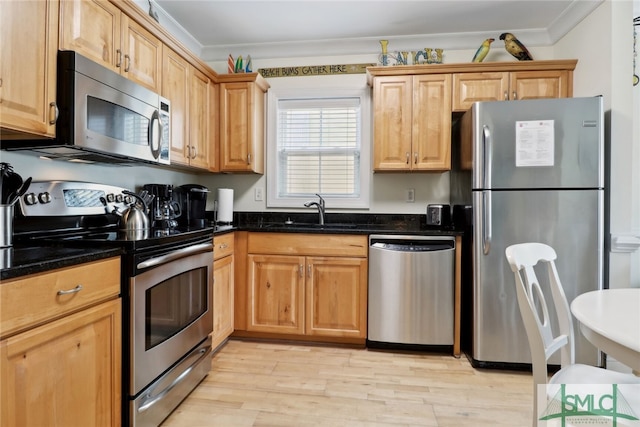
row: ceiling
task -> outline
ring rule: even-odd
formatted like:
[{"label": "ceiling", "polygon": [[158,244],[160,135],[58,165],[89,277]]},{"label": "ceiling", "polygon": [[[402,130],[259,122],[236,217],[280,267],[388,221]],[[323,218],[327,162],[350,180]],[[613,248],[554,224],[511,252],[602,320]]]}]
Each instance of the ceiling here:
[{"label": "ceiling", "polygon": [[286,1],[212,0],[151,0],[153,9],[160,15],[160,25],[168,24],[183,29],[188,35],[190,47],[196,49],[204,60],[224,61],[230,53],[235,55],[249,53],[254,58],[275,58],[370,53],[380,52],[379,39],[389,39],[389,47],[412,44],[419,47],[429,46],[447,49],[475,49],[484,38],[491,37],[498,39],[499,34],[506,31],[512,32],[528,46],[550,46],[596,8],[604,0],[506,0],[490,1],[468,0],[389,0],[385,1],[291,0]]}]

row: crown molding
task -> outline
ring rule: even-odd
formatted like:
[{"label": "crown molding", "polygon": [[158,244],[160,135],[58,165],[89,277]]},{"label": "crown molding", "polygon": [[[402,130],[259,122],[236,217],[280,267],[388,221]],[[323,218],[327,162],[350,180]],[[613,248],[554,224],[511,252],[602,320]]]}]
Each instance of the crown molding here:
[{"label": "crown molding", "polygon": [[421,34],[397,37],[381,35],[375,37],[321,40],[295,41],[268,43],[236,44],[203,46],[176,21],[152,0],[134,0],[141,9],[148,11],[150,1],[160,17],[160,23],[189,49],[203,60],[208,62],[225,61],[229,54],[238,55],[250,54],[254,59],[263,59],[366,54],[378,54],[380,50],[379,40],[384,39],[388,40],[390,50],[420,50],[426,47],[454,50],[476,49],[480,42],[489,37],[498,38],[500,33],[510,31],[517,35],[519,39],[525,40],[528,47],[552,46],[561,38],[604,2],[604,0],[585,1],[581,0],[574,0],[571,4],[548,28],[532,29],[502,28],[491,32],[475,32],[436,34]]}]

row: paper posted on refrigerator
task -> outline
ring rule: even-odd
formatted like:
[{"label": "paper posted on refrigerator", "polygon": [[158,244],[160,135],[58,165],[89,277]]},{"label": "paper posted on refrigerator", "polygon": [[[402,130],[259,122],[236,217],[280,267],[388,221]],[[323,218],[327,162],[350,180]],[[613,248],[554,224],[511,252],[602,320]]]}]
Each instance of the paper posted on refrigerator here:
[{"label": "paper posted on refrigerator", "polygon": [[554,166],[554,120],[539,120],[537,121],[516,121],[516,167]]}]

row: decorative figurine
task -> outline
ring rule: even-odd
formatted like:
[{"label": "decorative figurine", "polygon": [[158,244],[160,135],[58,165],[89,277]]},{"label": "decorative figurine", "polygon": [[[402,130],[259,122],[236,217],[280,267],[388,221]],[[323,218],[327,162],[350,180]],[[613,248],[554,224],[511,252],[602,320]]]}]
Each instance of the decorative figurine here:
[{"label": "decorative figurine", "polygon": [[250,73],[252,72],[252,63],[251,56],[249,55],[247,55],[245,68],[245,72]]},{"label": "decorative figurine", "polygon": [[380,56],[380,61],[381,65],[385,66],[389,65],[388,62],[387,52],[388,40],[380,40],[380,43],[382,52]]},{"label": "decorative figurine", "polygon": [[229,54],[228,59],[228,63],[227,61],[228,67],[228,73],[234,73],[235,71],[235,65],[234,60],[231,54]]},{"label": "decorative figurine", "polygon": [[527,49],[513,34],[509,33],[502,33],[499,37],[500,40],[504,40],[505,46],[505,50],[513,56],[520,61],[533,60],[532,56]]},{"label": "decorative figurine", "polygon": [[236,59],[236,61],[234,71],[236,73],[242,73],[243,71],[243,59],[241,55]]},{"label": "decorative figurine", "polygon": [[491,43],[496,39],[493,38],[486,38],[476,52],[472,60],[472,62],[482,62],[485,58],[489,52]]}]

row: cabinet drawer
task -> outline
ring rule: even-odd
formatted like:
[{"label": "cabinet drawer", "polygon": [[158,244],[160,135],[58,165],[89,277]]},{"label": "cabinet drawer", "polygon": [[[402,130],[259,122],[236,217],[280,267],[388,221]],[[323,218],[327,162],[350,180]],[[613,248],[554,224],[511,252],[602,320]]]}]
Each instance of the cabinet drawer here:
[{"label": "cabinet drawer", "polygon": [[[24,329],[64,315],[103,300],[120,295],[120,258],[116,257],[75,266],[4,282],[0,286],[0,336],[4,337]],[[73,290],[81,286],[80,291],[60,294],[58,293]]]},{"label": "cabinet drawer", "polygon": [[234,253],[234,234],[232,233],[222,235],[218,236],[214,236],[214,260],[216,260],[225,257]]},{"label": "cabinet drawer", "polygon": [[248,239],[248,253],[253,254],[272,254],[295,255],[339,256],[367,257],[368,248],[368,239],[366,235],[320,234],[270,233],[250,233]]}]

